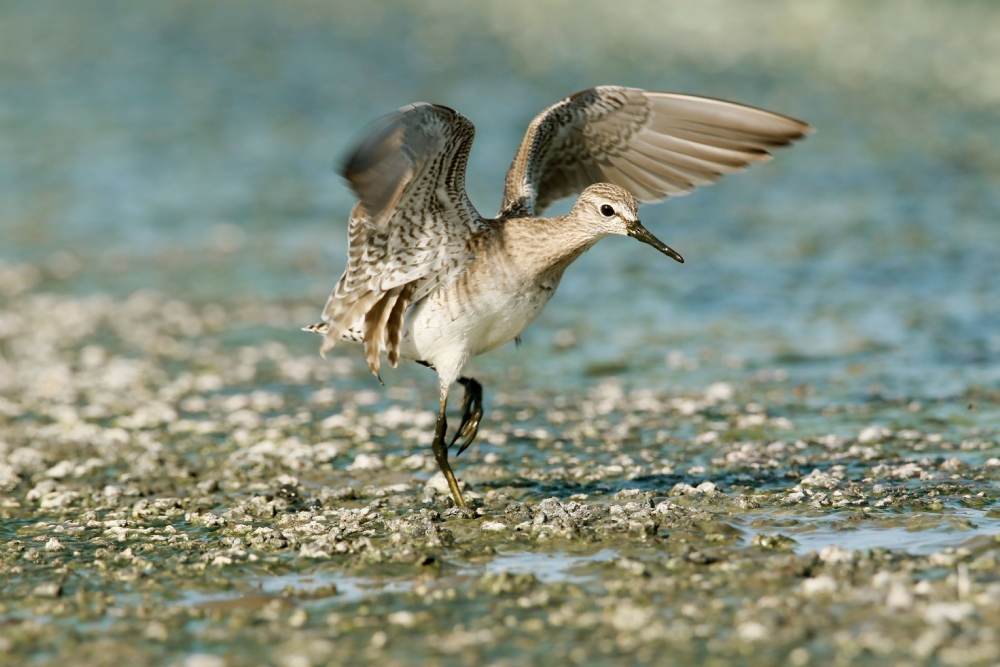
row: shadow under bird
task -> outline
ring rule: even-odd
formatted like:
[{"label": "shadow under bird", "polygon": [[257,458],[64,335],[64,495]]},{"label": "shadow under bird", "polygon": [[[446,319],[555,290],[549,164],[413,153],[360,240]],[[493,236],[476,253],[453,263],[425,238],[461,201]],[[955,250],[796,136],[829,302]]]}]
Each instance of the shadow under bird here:
[{"label": "shadow under bird", "polygon": [[[579,92],[542,111],[530,124],[506,176],[502,209],[494,219],[481,217],[465,192],[465,172],[475,128],[467,118],[447,107],[424,103],[411,104],[375,122],[347,159],[342,172],[359,200],[350,214],[348,264],[322,312],[322,322],[304,329],[323,336],[322,355],[341,340],[362,343],[371,372],[378,376],[383,353],[394,368],[401,359],[415,360],[437,371],[440,385],[440,403],[432,449],[458,507],[465,504],[448,459],[449,448],[457,444],[459,454],[474,441],[483,414],[482,385],[461,373],[469,360],[517,338],[537,317],[553,295],[567,266],[607,235],[630,236],[683,263],[681,255],[654,236],[638,219],[638,204],[683,195],[771,157],[768,152],[811,133],[810,125],[789,117],[727,101],[682,94],[607,86]],[[450,443],[446,443],[448,390],[457,381],[465,386],[460,424]],[[550,218],[537,217],[555,200],[580,193],[569,214]]]}]

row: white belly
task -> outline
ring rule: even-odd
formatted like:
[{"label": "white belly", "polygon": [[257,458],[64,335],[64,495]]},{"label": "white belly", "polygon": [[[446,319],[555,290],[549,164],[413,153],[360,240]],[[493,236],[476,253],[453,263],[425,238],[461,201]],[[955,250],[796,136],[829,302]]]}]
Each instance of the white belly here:
[{"label": "white belly", "polygon": [[441,372],[448,368],[458,368],[454,372],[459,373],[467,360],[507,343],[522,333],[537,317],[554,294],[562,274],[513,290],[501,286],[477,286],[473,294],[462,282],[427,297],[408,314],[404,328],[401,352],[403,357],[428,362]]}]

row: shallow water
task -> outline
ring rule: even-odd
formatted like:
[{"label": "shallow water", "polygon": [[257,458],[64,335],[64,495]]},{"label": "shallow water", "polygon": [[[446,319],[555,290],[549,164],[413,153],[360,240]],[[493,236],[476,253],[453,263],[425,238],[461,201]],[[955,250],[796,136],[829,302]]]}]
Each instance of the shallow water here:
[{"label": "shallow water", "polygon": [[[304,595],[308,598],[319,593],[318,599],[336,597],[337,603],[353,603],[365,598],[387,594],[409,593],[413,586],[411,578],[374,578],[350,576],[339,573],[319,571],[313,573],[272,576],[248,581],[251,592],[208,593],[201,591],[185,592],[179,603],[185,605],[209,606],[222,601],[249,599],[249,604],[256,604],[259,596]],[[454,576],[474,581],[485,574],[501,575],[505,573],[531,575],[543,583],[583,582],[597,577],[578,573],[586,565],[617,559],[621,556],[611,549],[602,549],[594,553],[585,555],[572,555],[565,552],[512,552],[499,554],[484,563],[468,564],[459,567]]]},{"label": "shallow water", "polygon": [[785,528],[781,531],[796,542],[795,549],[796,553],[821,552],[824,548],[835,546],[850,550],[861,550],[879,548],[923,555],[934,553],[950,548],[957,548],[979,537],[991,537],[1000,534],[1000,516],[988,517],[984,511],[957,510],[944,515],[922,516],[917,513],[911,513],[869,524],[847,525],[835,518],[829,521],[817,520],[802,523],[791,528]]},{"label": "shallow water", "polygon": [[289,590],[310,595],[329,589],[335,594],[338,602],[345,603],[355,602],[364,598],[376,595],[408,592],[412,587],[412,582],[408,580],[384,580],[345,576],[340,574],[319,573],[302,575],[283,575],[263,578],[249,582],[254,593],[220,593],[188,592],[182,598],[179,604],[211,607],[215,603],[232,600],[250,600],[250,604],[260,604],[257,598],[271,596],[276,598]]},{"label": "shallow water", "polygon": [[[832,3],[646,2],[613,9],[605,3],[511,3],[448,8],[435,2],[351,4],[291,1],[276,5],[252,2],[20,3],[0,6],[0,660],[18,664],[315,665],[353,663],[602,664],[994,664],[1000,657],[1000,438],[1000,163],[997,10],[989,3]],[[455,467],[476,497],[474,515],[455,514],[436,489],[428,443],[437,401],[432,373],[409,366],[385,372],[383,390],[351,347],[319,360],[314,338],[297,330],[315,318],[343,265],[350,194],[329,167],[375,116],[420,98],[453,106],[478,125],[468,176],[470,197],[486,216],[496,212],[504,171],[531,116],[564,95],[603,82],[732,98],[806,119],[818,133],[767,163],[684,198],[642,209],[643,222],[688,260],[682,267],[623,238],[604,241],[577,261],[519,349],[510,345],[474,362],[487,393],[483,432]]]}]

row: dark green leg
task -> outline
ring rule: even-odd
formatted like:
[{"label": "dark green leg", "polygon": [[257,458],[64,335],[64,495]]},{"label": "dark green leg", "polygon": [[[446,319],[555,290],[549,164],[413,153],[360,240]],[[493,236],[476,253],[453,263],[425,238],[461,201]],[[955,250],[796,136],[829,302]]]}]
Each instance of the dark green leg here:
[{"label": "dark green leg", "polygon": [[447,400],[447,393],[444,393],[441,399],[432,448],[437,462],[449,485],[454,500],[457,506],[466,507],[456,479],[448,461],[448,447],[445,443],[445,436],[447,429],[447,420],[445,415]]},{"label": "dark green leg", "polygon": [[461,439],[462,441],[456,456],[460,454],[471,445],[475,438],[483,415],[483,387],[476,379],[462,377],[458,380],[465,388],[462,404],[462,420],[449,447],[453,447]]}]

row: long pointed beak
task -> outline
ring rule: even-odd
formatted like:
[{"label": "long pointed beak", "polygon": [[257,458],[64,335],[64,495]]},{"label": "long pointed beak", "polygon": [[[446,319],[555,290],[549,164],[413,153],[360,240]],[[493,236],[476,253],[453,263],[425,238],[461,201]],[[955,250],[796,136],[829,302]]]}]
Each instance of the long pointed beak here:
[{"label": "long pointed beak", "polygon": [[640,222],[636,221],[632,227],[627,231],[629,236],[638,240],[651,246],[680,263],[684,263],[684,259],[681,255],[658,239],[643,226]]}]

